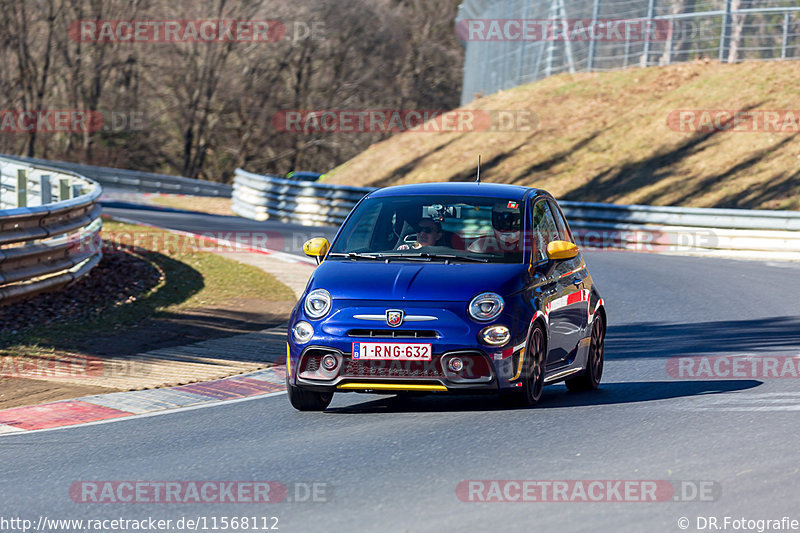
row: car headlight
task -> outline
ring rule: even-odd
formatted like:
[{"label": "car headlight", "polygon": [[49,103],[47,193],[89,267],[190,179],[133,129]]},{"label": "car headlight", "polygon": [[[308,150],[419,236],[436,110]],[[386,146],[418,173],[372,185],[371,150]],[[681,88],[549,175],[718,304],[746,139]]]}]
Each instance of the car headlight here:
[{"label": "car headlight", "polygon": [[468,309],[469,315],[474,319],[480,321],[487,321],[496,318],[503,311],[504,305],[504,299],[499,295],[492,292],[486,292],[475,296],[470,303]]},{"label": "car headlight", "polygon": [[316,319],[324,317],[331,310],[331,297],[327,290],[321,289],[315,289],[308,294],[304,303],[304,309],[306,314],[309,318]]},{"label": "car headlight", "polygon": [[299,321],[292,329],[293,338],[297,344],[302,344],[307,343],[312,337],[314,332],[313,328],[310,323],[303,321]]},{"label": "car headlight", "polygon": [[496,346],[502,346],[509,342],[511,338],[511,332],[506,326],[498,325],[490,326],[482,330],[479,336],[481,341],[487,345]]}]

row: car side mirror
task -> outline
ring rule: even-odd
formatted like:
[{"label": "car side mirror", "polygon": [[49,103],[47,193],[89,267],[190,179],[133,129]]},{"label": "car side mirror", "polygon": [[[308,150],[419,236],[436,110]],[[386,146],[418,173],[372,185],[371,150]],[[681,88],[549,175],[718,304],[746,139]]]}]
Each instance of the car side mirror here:
[{"label": "car side mirror", "polygon": [[579,252],[579,248],[573,243],[559,240],[550,242],[547,246],[547,254],[549,259],[554,260],[558,260],[571,259],[577,256]]},{"label": "car side mirror", "polygon": [[318,237],[317,238],[313,238],[305,242],[303,246],[303,250],[305,254],[316,259],[317,264],[320,264],[327,253],[329,248],[329,243],[326,238]]}]

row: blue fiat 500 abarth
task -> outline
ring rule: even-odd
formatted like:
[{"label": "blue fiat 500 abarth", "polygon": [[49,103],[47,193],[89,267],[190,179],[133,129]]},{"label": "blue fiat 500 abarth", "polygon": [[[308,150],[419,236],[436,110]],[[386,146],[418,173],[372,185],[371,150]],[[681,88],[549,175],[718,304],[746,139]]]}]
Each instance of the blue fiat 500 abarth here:
[{"label": "blue fiat 500 abarth", "polygon": [[354,391],[398,394],[427,392],[495,392],[514,403],[533,405],[539,401],[544,385],[564,381],[570,390],[597,389],[603,372],[606,317],[604,306],[557,201],[547,192],[526,187],[485,183],[433,183],[382,188],[365,196],[351,212],[330,245],[323,237],[309,240],[303,250],[319,262],[290,318],[287,351],[287,385],[291,405],[300,410],[324,410],[330,403],[334,392]]}]

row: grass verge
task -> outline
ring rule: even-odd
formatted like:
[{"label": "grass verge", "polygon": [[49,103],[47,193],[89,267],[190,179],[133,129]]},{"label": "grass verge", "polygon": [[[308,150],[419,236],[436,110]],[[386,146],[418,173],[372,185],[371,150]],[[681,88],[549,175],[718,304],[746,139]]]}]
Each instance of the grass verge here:
[{"label": "grass verge", "polygon": [[[710,60],[690,63],[599,73],[562,74],[475,100],[463,109],[500,112],[525,118],[523,124],[490,131],[436,133],[406,132],[376,144],[327,174],[326,182],[354,185],[382,186],[431,181],[473,181],[478,153],[482,155],[482,180],[544,188],[561,199],[612,203],[800,210],[800,151],[796,89],[797,62],[787,61],[722,64]],[[784,131],[696,131],[668,121],[670,115],[682,111],[793,111],[794,126],[786,112],[780,122],[790,121]]]},{"label": "grass verge", "polygon": [[238,216],[231,208],[231,198],[208,197],[177,195],[164,195],[155,195],[148,198],[152,203],[159,206],[191,211],[217,215],[234,216]]},{"label": "grass verge", "polygon": [[[186,361],[148,357],[143,363],[131,364],[139,353],[252,331],[278,325],[286,320],[294,302],[294,293],[267,272],[214,253],[193,251],[199,246],[176,246],[175,235],[153,228],[105,221],[103,231],[106,251],[103,261],[90,275],[64,290],[0,308],[3,319],[0,328],[0,409],[105,392],[171,385],[221,377],[266,366],[258,360],[239,358],[236,353],[200,354],[201,359]],[[100,365],[104,372],[76,375],[69,370],[88,363]],[[130,249],[115,249],[122,235],[137,235],[136,246]]]}]

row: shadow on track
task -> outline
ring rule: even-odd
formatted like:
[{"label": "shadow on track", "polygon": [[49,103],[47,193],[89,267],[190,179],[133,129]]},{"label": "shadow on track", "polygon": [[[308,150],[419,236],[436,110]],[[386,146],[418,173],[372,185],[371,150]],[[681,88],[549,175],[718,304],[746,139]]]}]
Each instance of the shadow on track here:
[{"label": "shadow on track", "polygon": [[774,352],[776,350],[796,350],[800,353],[800,317],[775,317],[763,319],[674,324],[658,323],[638,323],[620,326],[609,325],[606,343],[606,358],[610,360],[617,359],[645,357],[649,358],[712,353],[716,355],[728,355],[750,351]]},{"label": "shadow on track", "polygon": [[326,414],[354,414],[377,413],[498,411],[525,409],[544,410],[571,407],[626,404],[691,397],[741,391],[760,386],[762,382],[755,380],[713,380],[709,381],[657,381],[602,383],[598,391],[584,392],[568,392],[562,384],[545,388],[543,398],[536,407],[507,408],[502,406],[497,396],[492,394],[482,395],[461,395],[391,396],[343,407],[333,407],[326,410]]}]

